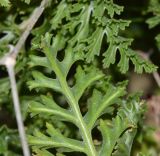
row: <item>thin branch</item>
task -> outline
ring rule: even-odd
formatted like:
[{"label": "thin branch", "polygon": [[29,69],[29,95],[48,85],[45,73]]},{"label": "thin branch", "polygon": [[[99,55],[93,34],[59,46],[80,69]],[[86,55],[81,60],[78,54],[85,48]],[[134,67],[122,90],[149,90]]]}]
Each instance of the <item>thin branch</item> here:
[{"label": "thin branch", "polygon": [[24,156],[30,156],[29,148],[27,143],[24,127],[21,113],[20,108],[20,104],[18,94],[16,83],[14,68],[15,63],[16,63],[14,59],[11,59],[9,58],[6,63],[7,70],[9,75],[11,87],[13,100],[14,108],[16,113],[16,117],[18,128],[19,133],[22,145],[23,151]]},{"label": "thin branch", "polygon": [[[152,54],[152,50],[151,50],[147,53],[142,52],[144,51],[138,51],[141,57],[145,59],[146,60],[150,61],[152,63],[150,59],[150,55]],[[160,86],[160,77],[157,71],[156,72],[152,72],[154,73],[152,74],[159,88]]]},{"label": "thin branch", "polygon": [[15,47],[12,45],[11,44],[12,48],[10,46],[10,51],[3,57],[0,59],[0,65],[6,65],[5,62],[6,62],[5,60],[9,57],[15,58],[15,60],[17,56],[25,42],[34,26],[39,18],[43,12],[45,8],[49,2],[51,0],[42,0],[42,1],[39,7],[34,10],[30,18],[29,18],[27,23],[28,23],[26,28],[24,32],[23,32],[16,45],[15,46]]},{"label": "thin branch", "polygon": [[5,56],[0,59],[0,65],[4,65],[8,68],[7,69],[9,76],[11,87],[12,95],[14,106],[15,112],[18,128],[19,133],[22,146],[24,156],[30,156],[29,148],[27,143],[26,138],[24,127],[24,126],[20,109],[20,105],[18,93],[17,89],[15,76],[14,67],[16,63],[16,58],[18,54],[25,42],[34,26],[39,18],[43,12],[49,0],[42,0],[42,1],[39,7],[35,9],[28,21],[28,25],[27,25],[26,29],[21,36],[15,47],[9,44],[10,50]]},{"label": "thin branch", "polygon": [[155,72],[154,71],[153,76],[158,86],[160,87],[160,77],[158,73],[159,72]]},{"label": "thin branch", "polygon": [[26,29],[22,35],[21,36],[14,49],[11,54],[13,56],[11,57],[16,57],[20,50],[24,44],[31,31],[39,18],[43,12],[45,8],[49,1],[50,0],[43,0],[41,3],[41,5],[39,7],[35,9],[28,22],[28,24]]}]

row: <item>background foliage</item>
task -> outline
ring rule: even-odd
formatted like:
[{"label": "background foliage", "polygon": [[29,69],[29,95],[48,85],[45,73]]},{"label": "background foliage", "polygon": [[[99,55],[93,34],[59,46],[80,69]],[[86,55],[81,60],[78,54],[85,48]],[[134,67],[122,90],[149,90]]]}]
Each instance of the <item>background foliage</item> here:
[{"label": "background foliage", "polygon": [[[93,143],[99,156],[107,155],[137,155],[157,155],[159,148],[156,141],[149,135],[154,132],[148,125],[144,126],[143,116],[144,112],[144,102],[140,100],[138,94],[128,95],[127,82],[121,80],[126,80],[132,76],[131,71],[139,73],[145,72],[150,73],[156,70],[156,66],[142,59],[136,51],[139,50],[146,52],[152,49],[153,53],[151,59],[158,66],[159,50],[159,39],[158,30],[160,4],[158,0],[145,1],[123,2],[106,0],[104,1],[98,0],[93,2],[83,0],[78,2],[68,1],[52,1],[41,17],[32,31],[18,57],[16,68],[17,83],[20,97],[22,111],[30,144],[35,155],[83,155],[82,153],[90,155],[82,125],[86,125],[87,132],[89,137],[91,132],[93,139]],[[8,50],[8,44],[15,44],[26,27],[28,17],[33,11],[35,7],[39,5],[39,1],[15,1],[1,0],[0,17],[0,56],[3,56]],[[10,87],[5,68],[1,67],[0,92],[0,106],[1,110],[0,121],[1,125],[0,132],[0,140],[5,140],[0,142],[0,154],[5,156],[10,155],[21,155],[21,151],[20,144],[17,144],[18,136],[10,92]],[[158,94],[159,90],[154,89],[157,93],[153,91],[142,95],[146,98],[149,95]],[[75,113],[80,109],[79,114]]]}]

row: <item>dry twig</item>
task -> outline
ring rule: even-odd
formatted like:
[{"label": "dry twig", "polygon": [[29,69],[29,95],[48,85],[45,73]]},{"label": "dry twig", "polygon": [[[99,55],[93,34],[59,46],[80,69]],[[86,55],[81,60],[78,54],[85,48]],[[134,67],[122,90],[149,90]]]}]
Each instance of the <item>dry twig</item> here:
[{"label": "dry twig", "polygon": [[9,76],[11,87],[12,95],[14,106],[15,112],[18,128],[19,133],[22,146],[24,156],[30,156],[29,148],[27,143],[26,138],[24,127],[24,126],[20,109],[20,105],[19,98],[17,90],[16,81],[15,76],[14,67],[16,63],[16,58],[18,54],[25,42],[30,33],[34,26],[37,21],[43,12],[49,0],[42,0],[40,6],[35,9],[28,21],[28,24],[25,31],[22,34],[19,40],[15,46],[15,47],[12,45],[8,46],[10,47],[10,51],[3,57],[0,60],[0,65],[3,65],[7,67],[7,69]]}]

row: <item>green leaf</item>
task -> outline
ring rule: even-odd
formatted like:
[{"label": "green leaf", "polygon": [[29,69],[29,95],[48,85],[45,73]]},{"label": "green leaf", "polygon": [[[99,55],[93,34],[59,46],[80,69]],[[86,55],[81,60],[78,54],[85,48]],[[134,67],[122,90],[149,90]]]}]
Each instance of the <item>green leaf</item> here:
[{"label": "green leaf", "polygon": [[[130,153],[130,150],[133,138],[135,135],[135,131],[137,127],[137,123],[141,117],[143,111],[142,106],[142,105],[137,98],[130,97],[129,100],[123,102],[118,112],[116,117],[112,120],[112,122],[105,123],[105,121],[101,120],[100,122],[100,126],[99,128],[102,134],[103,140],[102,146],[100,150],[99,156],[110,156],[116,147],[115,148],[116,143],[118,143],[119,138],[126,141],[126,142],[129,141],[130,143],[128,148],[126,149],[126,147],[118,144],[123,152],[127,152],[125,150],[129,150]],[[130,133],[128,132],[132,132],[133,131],[132,137],[130,138]],[[125,139],[123,138],[124,136],[125,138]],[[123,136],[122,134],[123,132]]]},{"label": "green leaf", "polygon": [[118,68],[119,67],[121,72],[124,73],[128,70],[129,66],[129,60],[131,60],[135,67],[135,72],[140,73],[142,73],[144,69],[147,73],[150,73],[157,70],[157,67],[151,63],[146,61],[143,59],[136,53],[133,50],[129,49],[128,48],[132,41],[132,39],[127,39],[120,37],[116,38],[113,38],[113,40],[110,44],[106,52],[103,54],[105,58],[104,58],[103,62],[104,67],[109,67],[110,65],[115,63],[116,53],[118,49],[119,51],[121,56],[120,60],[118,64]]},{"label": "green leaf", "polygon": [[[104,28],[99,26],[98,26],[91,36],[85,40],[83,41],[86,41],[88,45],[86,49],[85,47],[85,51],[87,52],[86,57],[86,61],[89,62],[93,61],[95,56],[99,56],[101,50],[102,42],[103,39],[105,34],[106,34],[108,38],[109,46],[107,50],[103,55],[107,58],[108,61],[112,62],[113,65],[115,61],[115,59],[116,49],[120,49],[117,44],[118,42],[122,42],[122,38],[113,37],[113,36],[118,34],[119,30],[124,30],[126,26],[128,26],[130,22],[123,20],[107,20],[106,24],[104,25],[109,25]],[[107,63],[104,65],[109,67],[110,63],[108,62],[109,63],[105,62]],[[112,56],[108,58],[108,55],[112,55]],[[127,47],[127,49],[129,45],[128,43]],[[104,60],[103,60],[104,62],[106,61]],[[126,48],[126,45],[125,46]],[[112,53],[114,54],[111,54]]]},{"label": "green leaf", "polygon": [[32,103],[31,101],[29,108],[31,112],[31,115],[34,116],[38,114],[52,115],[56,118],[54,119],[65,121],[69,121],[75,124],[76,124],[76,120],[72,114],[71,110],[66,110],[57,105],[54,100],[49,97],[45,96],[41,96],[42,103],[33,101]]},{"label": "green leaf", "polygon": [[40,72],[36,71],[33,71],[32,74],[34,78],[34,80],[28,81],[28,85],[30,89],[37,88],[44,88],[44,87],[53,89],[59,92],[61,92],[61,88],[57,79],[55,79],[49,78],[44,75]]},{"label": "green leaf", "polygon": [[[17,156],[15,155],[19,156],[19,153],[15,150],[14,149],[14,148],[19,149],[20,149],[20,144],[17,130],[15,129],[11,129],[9,128],[5,125],[1,125],[0,128],[0,155],[10,155]],[[13,149],[9,148],[12,147],[13,147]]]},{"label": "green leaf", "polygon": [[50,69],[51,71],[51,68],[47,58],[46,57],[42,57],[34,55],[30,55],[29,58],[30,56],[30,62],[28,64],[31,66],[29,67],[40,66],[45,67]]},{"label": "green leaf", "polygon": [[67,49],[66,47],[65,54],[63,61],[62,60],[59,64],[61,69],[65,76],[66,78],[67,76],[69,71],[72,65],[77,61],[83,59],[83,55],[80,51],[80,54],[78,51],[75,55],[73,49],[70,47],[68,47]]},{"label": "green leaf", "polygon": [[160,25],[160,19],[159,21],[160,13],[160,2],[157,0],[150,0],[149,3],[149,5],[148,12],[152,12],[154,16],[149,18],[146,22],[148,23],[150,28],[152,28],[158,25],[159,23]]},{"label": "green leaf", "polygon": [[123,11],[123,7],[117,5],[113,3],[113,0],[106,0],[102,1],[96,1],[92,4],[94,4],[94,8],[95,10],[93,14],[94,17],[99,19],[100,18],[104,16],[105,10],[107,10],[108,14],[110,17],[110,18],[114,18],[112,17],[116,14],[120,15],[119,14]]},{"label": "green leaf", "polygon": [[[149,3],[148,11],[150,14],[150,11],[153,15],[153,17],[151,17],[146,21],[149,26],[149,28],[153,28],[159,25],[160,25],[160,4],[159,0],[150,0]],[[159,49],[160,46],[160,35],[159,33],[156,37],[157,45]]]},{"label": "green leaf", "polygon": [[71,40],[68,42],[72,45],[74,45],[77,41],[77,45],[79,43],[88,36],[89,30],[89,26],[90,18],[93,8],[92,2],[91,1],[89,5],[82,6],[82,10],[78,17],[77,17],[75,21],[74,22],[74,19],[72,23],[68,23],[70,24],[66,26],[69,27],[70,27],[70,26],[74,28],[78,25],[79,25],[79,29],[78,30]]},{"label": "green leaf", "polygon": [[89,45],[88,46],[85,50],[87,51],[86,57],[86,61],[89,62],[90,62],[94,60],[94,56],[97,55],[98,57],[101,49],[101,46],[102,42],[105,32],[101,27],[97,27],[96,31],[91,35],[93,36],[90,36],[87,40],[89,41],[87,41]]},{"label": "green leaf", "polygon": [[127,127],[127,120],[121,119],[118,115],[113,121],[113,128],[108,126],[107,125],[102,119],[100,122],[100,126],[99,128],[102,134],[103,140],[103,142],[102,147],[100,151],[99,156],[110,156],[112,153],[115,145],[118,139],[123,132]]},{"label": "green leaf", "polygon": [[86,152],[86,150],[84,146],[83,142],[68,138],[64,137],[59,131],[54,128],[51,124],[47,123],[47,132],[49,136],[47,136],[38,131],[35,132],[35,136],[29,136],[29,142],[30,144],[35,146],[35,145],[39,147],[40,148],[42,148],[46,147],[44,148],[58,147],[62,147],[67,148],[74,151]]},{"label": "green leaf", "polygon": [[134,138],[137,132],[137,130],[135,129],[131,129],[133,130],[128,130],[121,136],[117,142],[117,144],[115,148],[115,152],[111,155],[116,156],[130,156],[131,154],[131,150],[133,143]]},{"label": "green leaf", "polygon": [[[57,74],[58,74],[62,73],[64,76],[66,78],[69,71],[72,65],[75,61],[80,60],[83,56],[82,57],[81,53],[77,53],[75,54],[73,53],[73,49],[69,46],[65,49],[64,53],[65,53],[64,59],[61,61],[60,61],[55,57],[57,57],[57,53],[59,49],[60,51],[59,44],[59,38],[55,43],[53,39],[53,45],[50,45],[51,39],[52,39],[52,35],[48,33],[46,33],[45,37],[41,40],[43,40],[42,42],[42,46],[45,53],[49,61],[50,67],[52,67],[52,70]],[[58,48],[56,48],[57,46],[58,44]]]},{"label": "green leaf", "polygon": [[10,6],[10,1],[8,0],[1,0],[0,3],[1,6],[8,7]]},{"label": "green leaf", "polygon": [[[70,136],[65,137],[64,131],[60,133],[59,128],[55,129],[51,124],[47,124],[47,130],[41,129],[32,136],[30,136],[30,141],[31,145],[36,147],[40,152],[45,149],[53,148],[59,152],[70,152],[74,151],[81,152],[89,156],[97,156],[99,151],[99,156],[107,155],[109,156],[119,151],[125,153],[130,151],[134,134],[130,136],[128,133],[136,130],[138,120],[140,120],[141,108],[139,101],[129,100],[125,101],[126,85],[121,85],[113,86],[110,82],[106,83],[104,76],[110,74],[105,68],[109,68],[111,64],[115,64],[117,52],[119,52],[120,59],[118,63],[118,67],[122,73],[127,73],[131,61],[135,67],[135,71],[140,73],[144,70],[147,72],[153,72],[157,67],[143,60],[130,48],[132,40],[120,36],[123,32],[130,22],[126,20],[122,20],[114,16],[121,13],[124,8],[114,4],[112,0],[103,0],[92,1],[82,0],[78,1],[66,0],[53,2],[43,15],[45,17],[48,15],[41,26],[35,29],[32,33],[34,37],[32,44],[33,53],[30,57],[30,66],[40,70],[42,66],[41,72],[33,71],[33,80],[28,82],[30,89],[45,88],[45,94],[54,94],[58,91],[60,95],[64,98],[67,103],[67,108],[63,107],[61,98],[54,96],[54,100],[45,96],[40,100],[34,100],[30,106],[31,115],[39,114],[38,118],[41,120],[45,116],[45,120],[52,121],[55,125],[56,121],[62,124],[70,122],[76,127],[74,139],[69,138]],[[99,118],[101,118],[99,128],[102,134],[102,144],[99,149],[95,147],[92,136],[92,131],[99,123]],[[88,104],[88,110],[81,111],[82,107],[86,108],[86,104]],[[114,119],[107,118],[108,112]],[[69,81],[73,82],[71,87]],[[82,95],[85,99],[81,100]],[[105,122],[104,117],[108,119]],[[124,146],[120,145],[124,142]],[[84,111],[87,114],[83,115]],[[45,76],[46,72],[48,76]]]},{"label": "green leaf", "polygon": [[[67,57],[67,53],[65,56],[63,60],[64,61],[59,61],[56,57],[57,54],[52,52],[54,49],[51,42],[52,37],[53,36],[48,33],[47,32],[44,38],[42,38],[42,47],[45,54],[46,55],[51,67],[55,74],[57,78],[55,80],[54,78],[54,82],[57,79],[60,84],[61,88],[63,88],[62,92],[61,92],[65,97],[71,109],[72,110],[74,111],[74,115],[76,116],[78,120],[76,123],[81,132],[82,132],[84,140],[84,141],[88,143],[85,143],[85,148],[87,148],[85,152],[83,151],[85,153],[91,153],[90,156],[93,152],[93,155],[95,155],[96,151],[95,151],[91,137],[84,122],[80,113],[80,109],[71,89],[67,83],[66,76],[68,75],[65,73],[68,73],[70,69],[70,64],[72,64],[76,61],[77,57],[71,57]],[[46,86],[47,87],[49,87],[47,83],[47,80],[51,80],[41,75],[40,74],[37,78],[36,75],[32,75],[39,81],[36,85],[38,85],[38,83],[43,82]],[[66,57],[69,58],[70,61],[69,65],[63,66],[64,63],[65,65]],[[69,56],[76,56],[78,56],[74,54],[70,55],[68,51]],[[63,70],[67,67],[69,69],[67,70]],[[32,82],[30,86],[35,84]],[[67,50],[69,49],[70,51],[70,47],[68,47]],[[54,91],[57,87],[56,88],[52,88]],[[57,85],[57,82],[54,84]],[[80,55],[79,54],[77,55],[80,56],[82,55]],[[41,83],[42,85],[40,86],[43,86],[43,84]],[[73,52],[72,50],[71,52]],[[78,58],[79,60],[79,56]],[[65,68],[63,68],[64,66]],[[53,145],[54,147],[54,144]]]},{"label": "green leaf", "polygon": [[78,101],[84,92],[86,88],[94,82],[98,80],[104,76],[102,72],[101,72],[97,69],[93,67],[86,69],[88,68],[84,69],[83,69],[79,66],[78,65],[77,71],[75,75],[76,82],[73,88],[72,89],[74,93],[74,95],[77,101]]},{"label": "green leaf", "polygon": [[154,17],[148,19],[147,22],[149,24],[149,28],[152,28],[160,24],[160,14],[158,17],[158,15]]},{"label": "green leaf", "polygon": [[54,29],[58,28],[61,23],[62,23],[62,19],[66,17],[69,17],[69,11],[67,7],[69,5],[64,1],[66,0],[62,0],[59,4],[57,8],[56,7],[57,11],[54,16],[50,21],[51,24],[53,29]]},{"label": "green leaf", "polygon": [[104,67],[108,67],[111,65],[109,64],[114,64],[115,62],[116,55],[117,49],[118,48],[115,44],[114,46],[114,43],[110,43],[110,44],[107,50],[103,55],[105,56],[105,59],[103,61],[104,63]]},{"label": "green leaf", "polygon": [[54,156],[56,155],[52,154],[46,150],[44,149],[33,148],[34,153],[36,153],[36,156]]},{"label": "green leaf", "polygon": [[89,103],[88,110],[87,114],[84,117],[84,119],[86,123],[87,124],[89,129],[92,129],[97,119],[102,115],[106,108],[110,106],[116,102],[121,96],[125,95],[125,87],[123,86],[116,87],[109,85],[105,95],[101,95],[103,94],[99,91],[95,89],[91,98],[88,103]]}]

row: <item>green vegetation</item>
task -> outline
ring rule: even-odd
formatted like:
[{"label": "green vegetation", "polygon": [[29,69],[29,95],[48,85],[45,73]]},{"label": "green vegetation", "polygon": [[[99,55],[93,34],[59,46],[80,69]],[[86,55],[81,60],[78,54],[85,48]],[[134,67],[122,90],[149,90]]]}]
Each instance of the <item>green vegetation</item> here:
[{"label": "green vegetation", "polygon": [[[127,78],[128,70],[134,69],[134,72],[141,74],[144,72],[151,73],[157,71],[157,66],[148,61],[144,60],[136,51],[134,47],[133,40],[127,32],[132,31],[129,25],[132,21],[121,19],[123,14],[124,7],[111,0],[81,0],[77,1],[65,0],[57,0],[53,1],[49,1],[46,8],[31,32],[17,58],[15,69],[18,90],[21,104],[22,113],[25,125],[29,145],[33,154],[37,156],[68,156],[73,155],[81,156],[85,155],[90,156],[129,156],[135,153],[141,155],[145,153],[133,145],[138,139],[134,136],[142,135],[140,130],[143,126],[142,122],[145,109],[145,101],[139,99],[141,95],[135,93],[129,94],[127,88],[128,83]],[[0,57],[4,56],[8,51],[8,45],[12,44],[15,45],[26,28],[30,21],[28,19],[36,7],[40,5],[40,1],[21,0],[12,1],[6,0],[2,0],[0,3],[1,20],[0,25]],[[5,156],[16,155],[22,155],[20,144],[17,140],[18,133],[15,127],[16,122],[10,123],[14,118],[14,114],[10,92],[10,86],[8,77],[6,75],[6,70],[2,66],[1,71],[2,75],[0,81],[0,108],[3,116],[9,117],[9,123],[3,123],[0,127],[0,154]],[[160,23],[160,2],[152,0],[148,5],[148,12],[153,12],[156,16],[148,18],[147,22],[151,29]],[[160,39],[159,34],[156,38],[158,47]],[[10,112],[9,115],[4,113],[4,109]],[[121,77],[125,77],[125,80],[121,81]]]}]

